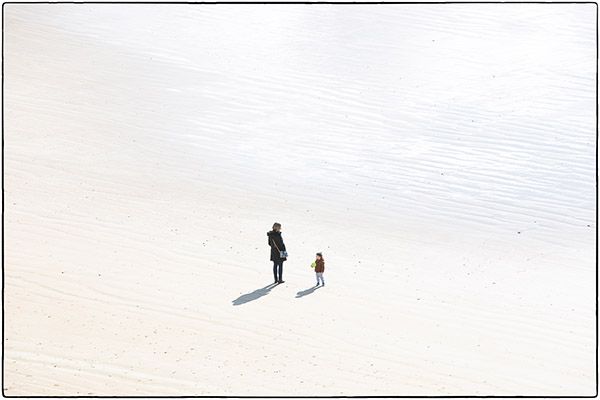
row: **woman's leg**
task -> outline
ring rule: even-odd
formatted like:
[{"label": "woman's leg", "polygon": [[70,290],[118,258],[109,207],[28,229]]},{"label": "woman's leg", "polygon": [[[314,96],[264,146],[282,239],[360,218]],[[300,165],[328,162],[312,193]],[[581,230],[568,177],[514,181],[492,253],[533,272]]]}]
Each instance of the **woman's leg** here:
[{"label": "woman's leg", "polygon": [[273,268],[274,280],[276,284],[278,282],[277,271],[277,261],[272,262],[274,263]]},{"label": "woman's leg", "polygon": [[279,264],[279,281],[282,282],[283,280],[283,261],[280,261]]}]

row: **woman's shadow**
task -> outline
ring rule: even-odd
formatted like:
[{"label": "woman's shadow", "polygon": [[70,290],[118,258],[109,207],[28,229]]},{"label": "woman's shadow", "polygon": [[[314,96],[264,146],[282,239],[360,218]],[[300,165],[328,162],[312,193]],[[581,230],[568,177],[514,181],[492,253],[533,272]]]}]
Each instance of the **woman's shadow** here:
[{"label": "woman's shadow", "polygon": [[236,306],[237,305],[241,305],[251,301],[255,300],[268,294],[272,288],[278,285],[276,283],[272,283],[260,289],[258,289],[250,293],[244,294],[232,301],[232,305]]}]

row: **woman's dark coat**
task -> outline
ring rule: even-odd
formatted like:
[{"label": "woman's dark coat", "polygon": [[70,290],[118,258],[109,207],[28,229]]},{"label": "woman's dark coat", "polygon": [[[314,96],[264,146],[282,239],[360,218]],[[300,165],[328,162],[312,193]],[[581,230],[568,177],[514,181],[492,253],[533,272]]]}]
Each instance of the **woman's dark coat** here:
[{"label": "woman's dark coat", "polygon": [[281,258],[279,251],[286,251],[285,245],[281,236],[281,232],[270,231],[267,233],[268,237],[268,243],[271,248],[271,255],[270,260],[277,262],[286,260],[286,258]]}]

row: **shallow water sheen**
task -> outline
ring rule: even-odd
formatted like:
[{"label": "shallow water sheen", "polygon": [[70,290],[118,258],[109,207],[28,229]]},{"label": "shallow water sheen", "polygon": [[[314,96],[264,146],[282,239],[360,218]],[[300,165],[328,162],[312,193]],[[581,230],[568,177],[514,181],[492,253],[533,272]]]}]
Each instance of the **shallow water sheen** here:
[{"label": "shallow water sheen", "polygon": [[[595,19],[594,5],[499,5],[285,5],[169,5],[107,5],[8,6],[9,27],[24,21],[48,26],[88,45],[93,44],[115,55],[115,64],[88,71],[91,80],[106,72],[123,78],[108,82],[112,105],[103,105],[119,119],[139,128],[138,141],[160,141],[168,152],[187,155],[170,166],[173,179],[191,169],[218,184],[262,192],[301,196],[309,207],[315,202],[393,221],[414,220],[427,227],[444,223],[464,229],[519,231],[556,243],[593,241],[595,222]],[[163,73],[156,75],[148,64],[158,65]],[[134,59],[139,65],[124,64]],[[119,69],[119,53],[124,63]]]}]

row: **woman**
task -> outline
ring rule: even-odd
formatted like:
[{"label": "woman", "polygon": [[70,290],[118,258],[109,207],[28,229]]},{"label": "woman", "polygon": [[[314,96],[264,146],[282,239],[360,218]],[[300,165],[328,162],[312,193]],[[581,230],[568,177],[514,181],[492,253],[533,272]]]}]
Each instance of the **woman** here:
[{"label": "woman", "polygon": [[273,270],[275,283],[284,283],[282,276],[283,263],[287,258],[281,256],[281,252],[285,252],[286,248],[281,235],[281,224],[277,223],[273,223],[273,229],[267,233],[269,246],[271,247],[271,255],[270,260],[274,262]]}]

